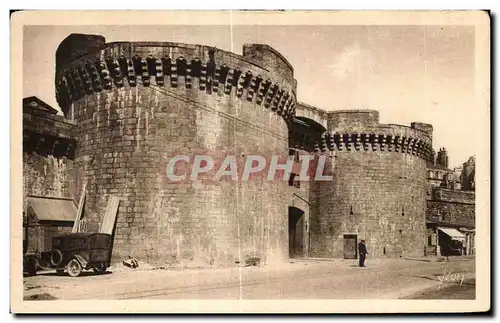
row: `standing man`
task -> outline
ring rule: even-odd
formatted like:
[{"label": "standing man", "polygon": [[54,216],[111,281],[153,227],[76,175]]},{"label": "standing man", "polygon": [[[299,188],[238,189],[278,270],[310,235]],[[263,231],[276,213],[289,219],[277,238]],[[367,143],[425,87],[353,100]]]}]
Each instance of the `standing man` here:
[{"label": "standing man", "polygon": [[365,240],[361,240],[359,244],[358,243],[359,261],[359,267],[365,267],[365,264],[364,264],[366,257],[367,251],[365,243]]}]

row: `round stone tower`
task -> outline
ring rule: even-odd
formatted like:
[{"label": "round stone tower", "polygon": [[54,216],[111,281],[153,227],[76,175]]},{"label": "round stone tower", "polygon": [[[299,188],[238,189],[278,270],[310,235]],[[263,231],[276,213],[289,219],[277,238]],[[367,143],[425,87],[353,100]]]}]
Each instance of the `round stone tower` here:
[{"label": "round stone tower", "polygon": [[287,257],[287,204],[284,198],[288,183],[259,180],[241,181],[224,180],[218,181],[189,180],[189,171],[185,181],[173,182],[167,178],[167,164],[175,155],[187,155],[192,163],[195,154],[218,156],[234,155],[239,163],[248,154],[277,154],[286,158],[288,151],[288,123],[293,119],[296,99],[292,67],[281,55],[267,45],[244,45],[242,56],[205,46],[160,42],[124,42],[106,43],[102,36],[72,34],[61,43],[56,54],[56,97],[65,115],[77,122],[76,164],[78,169],[77,184],[80,188],[86,183],[87,191],[85,215],[89,222],[88,231],[98,230],[110,196],[121,197],[117,218],[113,254],[115,258],[127,255],[152,263],[172,263],[210,265],[233,264],[250,256],[260,257],[264,261],[278,261]]},{"label": "round stone tower", "polygon": [[319,215],[311,222],[311,256],[343,258],[356,258],[356,245],[362,238],[366,241],[370,257],[396,257],[408,255],[424,255],[425,240],[426,182],[426,162],[432,158],[432,126],[418,123],[411,127],[379,124],[379,116],[377,111],[365,110],[350,110],[346,111],[333,111],[328,114],[328,129],[322,141],[322,151],[331,153],[330,165],[332,180],[319,182]]}]

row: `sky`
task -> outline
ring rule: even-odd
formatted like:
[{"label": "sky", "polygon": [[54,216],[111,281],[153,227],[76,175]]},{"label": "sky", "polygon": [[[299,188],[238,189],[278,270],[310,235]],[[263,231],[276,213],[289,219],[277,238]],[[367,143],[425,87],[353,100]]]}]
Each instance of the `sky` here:
[{"label": "sky", "polygon": [[372,25],[257,25],[209,26],[205,25],[121,26],[24,26],[23,41],[23,97],[36,96],[59,110],[54,91],[55,52],[59,43],[71,33],[97,34],[106,37],[106,42],[121,41],[164,41],[208,45],[241,54],[243,45],[249,43],[268,44],[281,53],[294,66],[294,77],[298,80],[297,95],[298,100],[325,110],[362,109],[379,110],[380,122],[407,125],[415,121],[434,124],[433,146],[436,151],[441,147],[446,147],[451,168],[460,165],[475,153],[476,134],[482,125],[474,117],[475,91],[474,26]]}]

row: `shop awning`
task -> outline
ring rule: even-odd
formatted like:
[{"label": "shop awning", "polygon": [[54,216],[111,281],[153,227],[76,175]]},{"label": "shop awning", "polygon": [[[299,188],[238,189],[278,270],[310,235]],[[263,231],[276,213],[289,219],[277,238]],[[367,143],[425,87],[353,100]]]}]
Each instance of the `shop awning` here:
[{"label": "shop awning", "polygon": [[457,230],[453,228],[450,228],[438,227],[438,229],[447,235],[451,238],[455,240],[465,240],[466,238],[466,236],[464,234]]},{"label": "shop awning", "polygon": [[73,200],[69,199],[57,198],[33,197],[27,197],[27,204],[28,208],[31,207],[37,218],[41,221],[74,221],[76,217],[77,209],[75,204]]}]

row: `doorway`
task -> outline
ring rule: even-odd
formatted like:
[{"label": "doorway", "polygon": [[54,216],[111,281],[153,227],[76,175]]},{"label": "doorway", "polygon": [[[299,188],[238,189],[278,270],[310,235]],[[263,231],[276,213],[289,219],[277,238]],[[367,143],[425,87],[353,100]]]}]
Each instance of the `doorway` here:
[{"label": "doorway", "polygon": [[357,235],[351,234],[345,234],[343,240],[343,245],[344,259],[356,259],[357,257]]},{"label": "doorway", "polygon": [[299,258],[304,256],[304,211],[298,208],[289,206],[288,221],[289,243],[289,258]]}]

